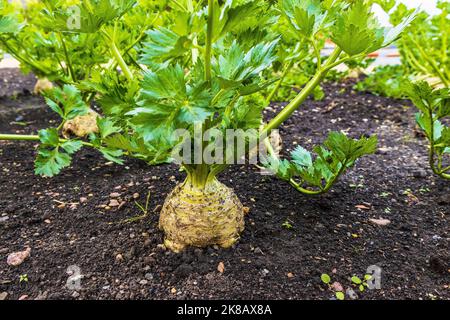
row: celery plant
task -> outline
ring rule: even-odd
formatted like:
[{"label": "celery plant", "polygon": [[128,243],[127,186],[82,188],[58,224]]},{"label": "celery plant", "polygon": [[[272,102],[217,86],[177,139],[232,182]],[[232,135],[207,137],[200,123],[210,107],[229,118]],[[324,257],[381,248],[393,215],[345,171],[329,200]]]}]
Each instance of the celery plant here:
[{"label": "celery plant", "polygon": [[445,157],[449,158],[450,152],[450,127],[445,125],[442,120],[450,116],[450,88],[434,89],[425,81],[415,83],[410,83],[407,87],[407,94],[419,111],[416,115],[416,120],[421,129],[423,130],[429,143],[429,164],[434,174],[438,175],[442,178],[450,180],[450,165],[445,166],[444,161]]},{"label": "celery plant", "polygon": [[[317,55],[317,69],[296,97],[259,131],[252,131],[256,137],[262,139],[291,116],[314,91],[329,71],[339,64],[361,58],[373,51],[388,45],[397,39],[404,25],[391,29],[380,28],[364,0],[349,1],[281,0],[276,7],[265,1],[205,1],[169,1],[172,16],[165,25],[148,30],[138,63],[145,71],[140,75],[129,76],[127,60],[121,58],[123,50],[118,45],[111,50],[129,84],[140,83],[135,87],[118,82],[111,72],[105,72],[73,86],[66,86],[47,99],[48,105],[64,119],[83,112],[87,106],[80,97],[80,89],[89,88],[96,96],[106,116],[98,121],[99,132],[90,134],[88,141],[78,139],[66,140],[59,137],[59,128],[42,129],[37,136],[0,135],[0,139],[33,139],[41,141],[35,173],[51,176],[70,164],[70,156],[84,145],[98,149],[109,160],[121,163],[123,155],[140,158],[152,163],[172,160],[181,144],[194,141],[194,148],[183,149],[183,157],[179,162],[186,175],[186,180],[180,184],[168,195],[160,215],[160,227],[165,233],[165,246],[177,252],[188,246],[206,246],[214,243],[227,248],[237,241],[244,226],[244,209],[232,189],[219,182],[217,176],[241,156],[235,150],[234,141],[230,144],[225,141],[225,148],[220,154],[214,147],[224,142],[223,133],[231,129],[260,129],[265,103],[255,104],[252,97],[278,80],[271,75],[265,79],[263,72],[271,67],[276,58],[279,36],[271,27],[280,20],[285,21],[293,33],[307,39],[306,45],[316,47],[323,34],[329,34],[337,47],[327,59]],[[296,149],[292,164],[279,160],[273,153],[265,162],[268,167],[287,180],[301,192],[313,194],[327,191],[340,175],[360,157],[375,150],[376,138],[349,139],[341,133],[331,133],[323,146],[315,149],[318,155],[315,160],[305,149]],[[83,28],[95,28],[95,32],[103,32],[94,21],[103,21],[101,6],[107,0],[83,1],[83,6],[99,6],[94,10],[82,11],[88,22]],[[199,132],[216,132],[199,143],[193,137]],[[59,26],[65,15],[52,16],[51,25]],[[213,162],[206,161],[204,155],[209,153],[214,158]],[[176,134],[180,128],[189,135],[181,137]],[[250,137],[238,136],[239,139],[249,143]],[[115,43],[113,26],[110,43]],[[196,158],[195,150],[200,150],[200,159]],[[193,152],[195,161],[190,161]]]}]

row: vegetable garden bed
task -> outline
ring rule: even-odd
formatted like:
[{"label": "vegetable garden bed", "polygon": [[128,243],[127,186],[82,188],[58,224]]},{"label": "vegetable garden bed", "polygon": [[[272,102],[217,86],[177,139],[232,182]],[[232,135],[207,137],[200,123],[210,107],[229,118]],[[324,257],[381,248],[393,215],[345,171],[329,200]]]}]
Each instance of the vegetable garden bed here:
[{"label": "vegetable garden bed", "polygon": [[[362,277],[370,265],[381,266],[381,289],[358,292],[358,299],[449,298],[450,263],[448,241],[448,223],[450,207],[450,187],[447,182],[434,176],[425,164],[427,160],[425,141],[416,126],[410,101],[390,99],[352,91],[353,81],[324,84],[326,96],[322,101],[307,100],[282,127],[280,132],[285,146],[310,146],[323,142],[329,130],[343,130],[353,138],[365,134],[378,134],[380,148],[375,154],[363,158],[337,182],[328,194],[307,198],[275,177],[261,175],[255,166],[233,166],[221,175],[220,181],[234,189],[248,211],[245,228],[238,243],[228,251],[212,247],[204,249],[189,248],[180,255],[163,249],[163,234],[158,228],[158,213],[167,195],[184,176],[175,165],[149,166],[137,160],[127,160],[124,166],[110,164],[95,150],[83,149],[70,168],[50,180],[33,175],[33,160],[35,155],[28,142],[0,141],[0,292],[6,292],[11,300],[26,295],[31,299],[63,299],[84,298],[107,299],[212,299],[328,299],[335,296],[321,280],[321,274],[326,273],[345,288],[352,287],[350,278],[354,275]],[[20,95],[16,99],[0,98],[0,132],[30,134],[55,124],[57,119],[40,98]],[[31,256],[18,267],[7,266],[6,259],[9,253],[22,250],[31,247]],[[80,290],[69,290],[66,285],[69,266],[78,266],[82,275]],[[140,213],[134,201],[144,205],[149,191],[148,218],[123,224],[124,219],[132,218]],[[264,112],[271,119],[282,104],[273,104]],[[389,219],[390,224],[379,226],[368,219]],[[31,102],[40,108],[16,109]]]}]

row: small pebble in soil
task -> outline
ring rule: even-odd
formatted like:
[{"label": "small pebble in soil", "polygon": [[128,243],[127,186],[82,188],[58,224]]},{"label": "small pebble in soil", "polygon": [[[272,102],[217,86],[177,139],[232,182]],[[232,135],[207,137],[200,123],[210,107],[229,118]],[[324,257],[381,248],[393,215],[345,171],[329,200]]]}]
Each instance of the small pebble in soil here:
[{"label": "small pebble in soil", "polygon": [[21,264],[29,257],[31,252],[31,248],[28,247],[26,250],[17,252],[14,252],[8,255],[7,260],[7,264],[11,266],[17,266]]},{"label": "small pebble in soil", "polygon": [[152,241],[151,240],[147,238],[147,239],[144,240],[144,246],[146,247],[150,247],[152,243]]},{"label": "small pebble in soil", "polygon": [[113,199],[109,202],[109,205],[107,206],[112,207],[118,207],[120,204],[117,200]]},{"label": "small pebble in soil", "polygon": [[144,279],[142,280],[141,281],[140,279],[139,284],[143,285],[147,285],[148,284],[148,280]]},{"label": "small pebble in soil", "polygon": [[145,279],[149,281],[153,280],[154,277],[152,273],[146,273],[144,276]]},{"label": "small pebble in soil", "polygon": [[346,291],[346,295],[352,300],[358,299],[358,296],[355,291],[351,288],[347,288]]},{"label": "small pebble in soil", "polygon": [[116,260],[116,261],[120,262],[124,260],[122,254],[117,254],[115,258]]},{"label": "small pebble in soil", "polygon": [[48,291],[44,291],[44,292],[39,291],[38,295],[33,299],[36,300],[47,300],[49,293]]},{"label": "small pebble in soil", "polygon": [[217,265],[217,269],[220,273],[224,273],[225,269],[225,266],[223,262],[219,262],[218,267]]},{"label": "small pebble in soil", "polygon": [[334,282],[331,286],[332,287],[334,291],[342,291],[344,290],[342,285],[338,282]]},{"label": "small pebble in soil", "polygon": [[382,218],[380,219],[370,218],[369,221],[374,224],[380,226],[386,226],[391,223],[391,221],[387,219],[382,219]]}]

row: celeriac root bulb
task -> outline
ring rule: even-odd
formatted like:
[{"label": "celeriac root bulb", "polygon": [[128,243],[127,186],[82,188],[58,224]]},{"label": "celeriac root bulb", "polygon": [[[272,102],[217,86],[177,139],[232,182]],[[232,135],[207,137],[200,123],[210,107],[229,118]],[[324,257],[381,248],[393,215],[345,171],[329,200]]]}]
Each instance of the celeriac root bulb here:
[{"label": "celeriac root bulb", "polygon": [[72,135],[79,137],[84,137],[91,133],[98,133],[97,119],[100,115],[91,109],[86,115],[80,116],[68,121],[64,124],[62,132],[64,137],[68,138]]},{"label": "celeriac root bulb", "polygon": [[50,81],[46,78],[39,78],[36,82],[33,91],[33,93],[37,95],[44,93],[44,92],[52,89],[53,87],[53,85],[51,81]]},{"label": "celeriac root bulb", "polygon": [[211,245],[218,245],[224,248],[231,247],[239,238],[239,234],[244,230],[244,213],[243,206],[234,191],[215,179],[208,183],[204,189],[195,188],[187,181],[176,186],[174,190],[168,195],[166,199],[160,214],[159,226],[165,233],[165,239],[164,243],[167,248],[175,252],[181,252],[186,246],[205,247]]}]

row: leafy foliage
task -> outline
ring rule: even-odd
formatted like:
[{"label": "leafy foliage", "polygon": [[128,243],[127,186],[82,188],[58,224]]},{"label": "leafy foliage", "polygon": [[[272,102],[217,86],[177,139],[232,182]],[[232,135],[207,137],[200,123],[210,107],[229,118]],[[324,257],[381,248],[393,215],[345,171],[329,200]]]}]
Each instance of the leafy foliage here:
[{"label": "leafy foliage", "polygon": [[442,122],[444,118],[450,117],[450,88],[438,89],[434,89],[425,81],[415,83],[409,83],[407,90],[408,95],[419,111],[416,115],[416,120],[421,129],[424,131],[425,135],[429,142],[429,160],[432,171],[443,178],[450,179],[450,166],[444,167],[444,157],[450,155],[450,128]]},{"label": "leafy foliage", "polygon": [[327,22],[327,12],[319,0],[295,1],[297,0],[283,0],[282,3],[283,12],[290,23],[292,28],[305,38],[309,38],[321,30]]},{"label": "leafy foliage", "polygon": [[82,99],[80,92],[78,89],[71,85],[64,85],[62,89],[57,87],[47,93],[45,99],[48,106],[61,117],[65,121],[74,119],[76,117],[84,115],[88,113],[90,109]]},{"label": "leafy foliage", "polygon": [[394,66],[387,65],[378,67],[362,81],[358,82],[354,87],[359,91],[367,91],[384,96],[395,98],[405,98],[404,83],[410,80],[408,76],[404,74],[404,70],[403,66],[396,65]]},{"label": "leafy foliage", "polygon": [[136,4],[136,0],[99,0],[81,1],[79,6],[71,6],[69,1],[59,1],[43,0],[46,7],[42,12],[38,23],[43,27],[50,30],[55,31],[90,33],[94,33],[101,29],[102,26],[113,20],[122,16],[132,8]]},{"label": "leafy foliage", "polygon": [[59,137],[58,132],[54,127],[49,129],[41,130],[39,132],[39,136],[41,144],[38,151],[38,155],[35,162],[35,173],[39,175],[50,177],[59,174],[62,169],[68,167],[71,162],[71,155],[78,151],[82,146],[82,142],[77,140],[69,141],[62,141]]},{"label": "leafy foliage", "polygon": [[[87,80],[99,70],[103,73],[112,73],[117,65],[109,63],[112,57],[111,50],[111,44],[120,45],[127,61],[135,61],[137,54],[135,47],[139,47],[145,37],[145,29],[157,21],[153,13],[155,8],[143,1],[139,8],[134,5],[137,1],[125,0],[108,0],[82,1],[76,2],[68,0],[29,2],[26,7],[10,4],[2,0],[3,5],[0,9],[0,16],[4,15],[17,22],[20,27],[13,33],[0,33],[0,48],[9,53],[20,62],[22,70],[26,73],[31,71],[39,77],[47,78],[59,85],[76,83]],[[88,95],[84,95],[84,99],[88,100]]]},{"label": "leafy foliage", "polygon": [[[413,13],[414,9],[408,9],[404,4],[400,4],[394,7],[390,1],[373,1],[380,4],[385,11],[389,13],[391,23],[397,27],[393,28],[405,28],[404,36],[400,38],[396,41],[401,57],[402,65],[394,68],[380,68],[363,83],[359,88],[370,90],[383,95],[393,97],[398,97],[402,96],[398,89],[398,83],[404,83],[407,79],[416,81],[426,79],[435,86],[450,86],[450,72],[449,67],[450,45],[450,20],[448,16],[450,12],[450,7],[447,1],[438,1],[437,7],[441,10],[440,14],[430,17],[424,12],[419,12]],[[416,16],[414,20],[405,17],[412,16]]]},{"label": "leafy foliage", "polygon": [[153,72],[146,73],[142,84],[142,90],[138,103],[139,107],[127,113],[132,116],[132,123],[136,125],[136,129],[146,141],[157,140],[163,136],[170,136],[176,128],[184,128],[197,122],[201,122],[213,114],[213,109],[209,102],[212,98],[211,93],[206,89],[204,80],[198,83],[188,82],[180,65],[175,65]]},{"label": "leafy foliage", "polygon": [[20,30],[21,26],[15,18],[14,16],[8,15],[0,15],[0,33],[5,33],[14,34],[18,32]]},{"label": "leafy foliage", "polygon": [[[327,191],[341,174],[348,168],[354,165],[356,160],[361,157],[375,152],[377,143],[377,137],[373,136],[369,138],[362,137],[357,140],[349,138],[344,133],[331,132],[328,136],[323,145],[312,148],[316,154],[315,159],[311,153],[299,145],[291,154],[291,162],[285,159],[281,160],[273,156],[269,157],[265,162],[265,166],[280,178],[289,182],[301,192],[306,193],[319,194]],[[317,188],[317,192],[301,187],[305,183]],[[295,182],[297,178],[300,182]]]},{"label": "leafy foliage", "polygon": [[155,30],[151,30],[147,32],[148,40],[145,44],[145,53],[141,56],[140,62],[148,65],[152,65],[155,63],[160,63],[183,56],[190,48],[190,40],[185,36],[181,36],[170,30],[164,27],[161,27]]},{"label": "leafy foliage", "polygon": [[220,55],[216,64],[215,65],[215,69],[219,83],[221,89],[232,89],[239,88],[248,84],[252,83],[255,78],[258,79],[261,72],[267,68],[269,68],[275,59],[275,47],[278,41],[273,41],[269,43],[261,43],[256,45],[247,52],[244,52],[237,42],[233,42],[230,48],[225,51],[224,54]]},{"label": "leafy foliage", "polygon": [[[16,37],[0,34],[4,47],[22,62],[23,67],[57,82],[58,87],[46,94],[46,102],[63,120],[57,128],[46,129],[40,133],[41,145],[36,163],[36,173],[51,176],[70,164],[71,155],[83,145],[95,148],[109,161],[123,163],[123,156],[135,157],[151,163],[168,162],[181,142],[191,139],[198,128],[223,134],[230,129],[272,129],[279,126],[310,94],[321,95],[317,85],[338,64],[359,61],[368,53],[394,41],[408,20],[392,30],[380,27],[369,10],[369,2],[361,0],[339,2],[311,0],[252,1],[246,0],[175,1],[81,0],[75,9],[69,0],[47,1],[19,10],[16,16],[18,22],[29,21]],[[317,189],[308,193],[325,192],[347,168],[351,167],[358,158],[375,151],[376,137],[353,140],[340,133],[330,133],[323,145],[314,148],[315,156],[301,147],[292,152],[292,161],[274,159],[277,174],[302,192],[304,182]],[[264,126],[262,113],[269,100],[262,96],[267,88],[274,86],[276,92],[281,85],[273,70],[284,70],[280,78],[286,77],[298,86],[299,92],[286,109]],[[97,120],[98,132],[89,134],[89,141],[59,139],[59,130],[64,123],[88,112],[92,104],[102,108],[102,117]],[[211,179],[227,167],[227,163],[182,163],[182,167],[193,180]],[[329,36],[338,45],[331,56],[323,57],[319,54]],[[205,151],[221,139],[217,138],[201,144],[201,151]],[[74,9],[79,11],[79,21],[68,21]],[[190,138],[179,138],[178,129],[188,130]],[[229,157],[235,146],[226,146],[225,157]],[[287,75],[292,67],[302,79]],[[251,137],[238,138],[247,145]],[[259,137],[260,132],[254,130],[253,136]]]}]

